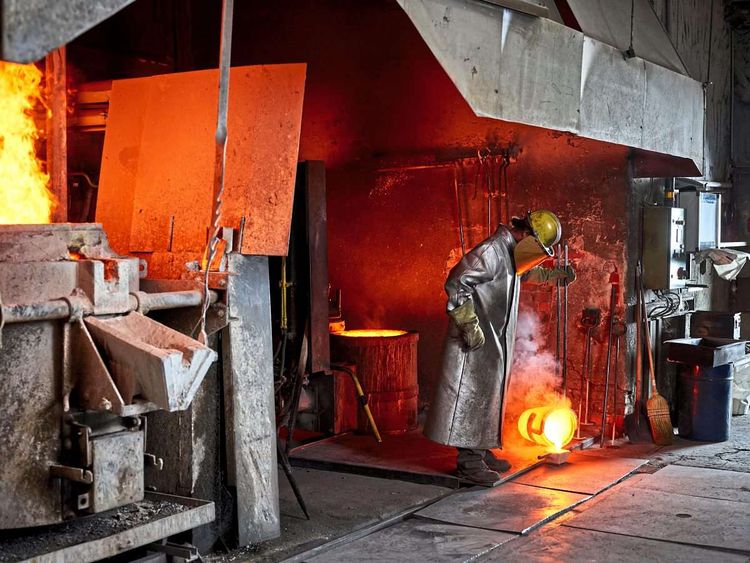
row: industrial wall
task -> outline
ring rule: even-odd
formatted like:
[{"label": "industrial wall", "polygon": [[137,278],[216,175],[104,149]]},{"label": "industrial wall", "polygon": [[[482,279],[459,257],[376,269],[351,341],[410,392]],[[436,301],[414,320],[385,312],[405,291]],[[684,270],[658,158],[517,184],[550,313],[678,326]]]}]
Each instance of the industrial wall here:
[{"label": "industrial wall", "polygon": [[[272,3],[239,3],[235,10],[233,65],[303,62],[308,64],[300,158],[325,161],[327,167],[330,281],[333,288],[343,289],[345,318],[350,328],[382,326],[414,329],[420,332],[419,375],[422,402],[427,404],[439,369],[442,341],[447,327],[442,286],[447,272],[461,254],[452,161],[476,156],[477,149],[512,149],[514,156],[506,174],[511,213],[520,213],[529,208],[547,207],[560,214],[579,279],[570,289],[570,379],[575,388],[582,364],[583,336],[577,325],[583,306],[608,307],[610,273],[616,265],[626,283],[628,304],[633,305],[632,274],[639,247],[637,210],[643,202],[660,198],[659,181],[645,180],[635,187],[630,177],[627,149],[545,130],[475,117],[395,1],[286,0]],[[217,33],[205,21],[219,21],[218,4],[202,0],[183,3],[159,2],[146,20],[165,39],[156,46],[140,40],[129,49],[143,56],[114,60],[126,51],[121,21],[144,21],[143,6],[138,3],[123,12],[119,29],[114,22],[89,43],[117,43],[118,49],[79,46],[78,55],[96,63],[100,52],[108,53],[97,65],[109,75],[88,74],[87,80],[112,77],[112,69],[124,76],[216,67]],[[724,2],[654,0],[654,6],[694,78],[707,82],[706,177],[715,181],[729,178],[729,30],[723,19]],[[467,240],[476,244],[486,233],[486,189],[476,183],[476,159],[466,161],[458,180]],[[525,286],[521,311],[536,314],[547,350],[554,350],[554,289]],[[606,342],[595,344],[595,381],[601,378]],[[632,326],[627,337],[632,352]],[[621,372],[620,388],[628,387]],[[632,307],[623,315],[632,320]]]}]

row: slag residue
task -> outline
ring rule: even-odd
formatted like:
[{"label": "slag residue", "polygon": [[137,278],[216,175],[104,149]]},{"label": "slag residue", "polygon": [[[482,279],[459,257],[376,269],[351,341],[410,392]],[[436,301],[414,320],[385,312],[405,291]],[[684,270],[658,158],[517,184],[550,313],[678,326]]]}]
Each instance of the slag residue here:
[{"label": "slag residue", "polygon": [[36,155],[35,144],[39,136],[33,114],[35,108],[42,103],[41,84],[42,72],[35,66],[0,62],[0,224],[49,224],[55,201],[49,189],[49,179]]}]

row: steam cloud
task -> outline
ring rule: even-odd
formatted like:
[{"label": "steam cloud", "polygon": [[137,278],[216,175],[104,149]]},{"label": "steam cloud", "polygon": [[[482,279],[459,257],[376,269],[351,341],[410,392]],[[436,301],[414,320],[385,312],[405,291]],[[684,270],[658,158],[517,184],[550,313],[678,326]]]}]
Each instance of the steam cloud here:
[{"label": "steam cloud", "polygon": [[516,328],[516,336],[513,361],[503,423],[503,448],[513,448],[532,445],[518,433],[517,421],[525,409],[542,406],[551,406],[570,407],[570,400],[560,395],[561,381],[554,355],[544,348],[543,331],[538,317],[533,311],[521,311],[519,315]]}]

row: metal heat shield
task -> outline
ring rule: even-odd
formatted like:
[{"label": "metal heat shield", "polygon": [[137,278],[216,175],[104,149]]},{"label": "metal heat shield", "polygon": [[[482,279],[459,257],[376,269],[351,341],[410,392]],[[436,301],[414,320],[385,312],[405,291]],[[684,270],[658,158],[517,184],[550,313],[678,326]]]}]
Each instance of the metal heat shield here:
[{"label": "metal heat shield", "polygon": [[[114,81],[108,111],[96,219],[103,223],[114,249],[123,254],[146,254],[149,262],[149,276],[155,278],[178,278],[185,262],[200,259],[207,241],[207,228],[211,224],[215,129],[218,71],[208,70]],[[231,69],[229,99],[226,180],[220,225],[244,231],[235,245],[242,254],[283,255],[287,253],[299,145],[306,66],[302,64],[236,67]]]}]

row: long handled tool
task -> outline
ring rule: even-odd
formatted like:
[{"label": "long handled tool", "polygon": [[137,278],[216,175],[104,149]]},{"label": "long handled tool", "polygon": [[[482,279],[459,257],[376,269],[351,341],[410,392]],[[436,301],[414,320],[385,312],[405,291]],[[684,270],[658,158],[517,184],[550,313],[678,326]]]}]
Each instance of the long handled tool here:
[{"label": "long handled tool", "polygon": [[289,415],[289,421],[287,425],[287,438],[285,448],[285,454],[289,452],[293,439],[293,435],[296,427],[297,417],[304,379],[307,366],[308,350],[307,329],[310,323],[308,323],[302,338],[296,379],[294,385]]},{"label": "long handled tool", "polygon": [[378,443],[382,443],[382,439],[368,403],[366,395],[359,380],[354,372],[345,366],[337,365],[331,365],[332,369],[348,374],[352,380],[360,403],[371,427],[374,436]]},{"label": "long handled tool", "polygon": [[645,404],[643,400],[644,395],[643,364],[642,352],[643,348],[643,307],[641,285],[641,265],[639,261],[636,268],[636,297],[637,301],[635,314],[636,318],[636,344],[635,373],[631,390],[631,396],[634,401],[634,407],[633,412],[627,415],[624,421],[626,433],[630,442],[635,443],[646,443],[652,441]]},{"label": "long handled tool", "polygon": [[[563,395],[567,396],[567,389],[568,349],[568,283],[563,286],[563,301],[562,322],[563,326],[562,333],[562,383]],[[569,262],[569,248],[567,242],[564,245],[564,267],[567,272],[570,265]]]},{"label": "long handled tool", "polygon": [[578,412],[578,426],[576,438],[581,439],[581,426],[590,424],[588,419],[589,413],[590,377],[592,352],[593,330],[599,323],[601,319],[601,311],[597,308],[588,307],[584,309],[581,321],[582,326],[586,329],[586,342],[584,354],[584,360],[581,374],[580,393]]},{"label": "long handled tool", "polygon": [[609,395],[609,388],[613,342],[615,335],[615,317],[619,287],[619,275],[616,268],[610,275],[611,290],[610,305],[610,319],[606,361],[603,402],[602,407],[602,419],[600,435],[600,448],[604,447],[607,417],[607,410]]},{"label": "long handled tool", "polygon": [[616,429],[616,421],[618,402],[618,397],[620,390],[618,382],[619,368],[619,361],[622,338],[626,330],[625,324],[618,320],[617,325],[616,326],[620,327],[616,334],[614,366],[614,391],[613,404],[612,429],[611,438],[609,446],[611,447],[615,447]]},{"label": "long handled tool", "polygon": [[286,476],[295,496],[297,501],[307,520],[311,520],[303,497],[294,476],[286,454],[283,450],[278,440],[277,441],[277,457],[278,461],[281,466],[283,471]]},{"label": "long handled tool", "polygon": [[[562,332],[561,328],[562,320],[562,307],[561,296],[562,284],[559,278],[556,281],[556,352],[555,359],[559,370],[561,367],[561,354]],[[558,243],[556,254],[556,265],[559,270],[562,266],[562,258],[561,245]]]},{"label": "long handled tool", "polygon": [[645,313],[645,305],[641,287],[641,299],[644,310],[643,314],[644,318],[644,334],[649,366],[649,372],[651,392],[651,396],[646,403],[646,410],[654,443],[658,445],[671,445],[673,442],[674,434],[670,416],[669,407],[668,403],[664,397],[659,394],[656,385],[653,356],[650,339],[649,319]]}]

